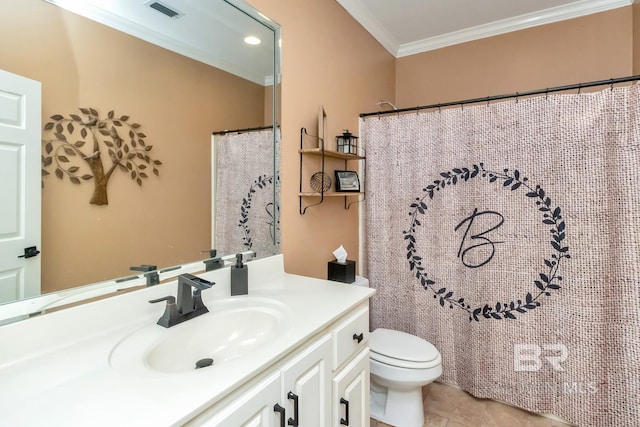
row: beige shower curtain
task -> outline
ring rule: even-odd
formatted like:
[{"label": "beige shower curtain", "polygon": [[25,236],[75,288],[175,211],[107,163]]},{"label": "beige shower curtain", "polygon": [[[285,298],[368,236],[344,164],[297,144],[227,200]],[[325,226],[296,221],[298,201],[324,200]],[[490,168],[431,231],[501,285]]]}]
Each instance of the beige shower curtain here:
[{"label": "beige shower curtain", "polygon": [[274,174],[274,132],[270,129],[265,130],[226,134],[215,137],[216,161],[215,205],[215,231],[214,244],[219,254],[231,254],[251,250],[261,257],[272,255],[279,252],[274,241],[274,230],[277,234],[279,212],[274,191],[279,192],[278,174]]},{"label": "beige shower curtain", "polygon": [[590,93],[553,95],[435,111],[361,119],[361,138],[366,147],[365,271],[377,292],[372,301],[372,328],[385,327],[413,333],[433,343],[442,354],[444,372],[440,381],[457,385],[478,397],[496,399],[539,413],[551,413],[582,426],[631,426],[640,420],[640,90],[636,85]]}]

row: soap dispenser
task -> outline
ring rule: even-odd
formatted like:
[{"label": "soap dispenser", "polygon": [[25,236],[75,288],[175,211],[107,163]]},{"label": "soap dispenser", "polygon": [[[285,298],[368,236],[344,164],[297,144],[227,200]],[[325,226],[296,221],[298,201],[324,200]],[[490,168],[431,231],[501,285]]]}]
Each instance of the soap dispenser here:
[{"label": "soap dispenser", "polygon": [[247,266],[243,264],[243,257],[241,253],[237,253],[236,256],[236,264],[231,266],[231,296],[244,295],[248,295],[248,270]]}]

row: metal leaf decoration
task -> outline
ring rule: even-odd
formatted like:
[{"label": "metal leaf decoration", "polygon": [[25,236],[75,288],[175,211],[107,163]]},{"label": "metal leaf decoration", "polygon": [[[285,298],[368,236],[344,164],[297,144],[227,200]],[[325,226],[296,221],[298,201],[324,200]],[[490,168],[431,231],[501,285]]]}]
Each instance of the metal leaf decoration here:
[{"label": "metal leaf decoration", "polygon": [[73,184],[79,184],[85,181],[94,180],[94,191],[89,204],[108,205],[107,187],[112,174],[118,169],[128,174],[133,181],[142,186],[143,179],[147,179],[149,175],[145,172],[149,167],[155,175],[160,175],[157,166],[163,165],[161,161],[153,159],[149,153],[154,146],[145,144],[146,135],[140,131],[141,125],[137,123],[131,123],[129,115],[117,116],[113,110],[108,112],[106,118],[101,118],[97,110],[93,108],[80,108],[81,115],[71,114],[67,117],[59,114],[53,115],[44,126],[44,135],[51,137],[43,140],[42,173],[43,177],[51,174],[45,169],[53,168],[57,177],[63,180],[66,175]]}]

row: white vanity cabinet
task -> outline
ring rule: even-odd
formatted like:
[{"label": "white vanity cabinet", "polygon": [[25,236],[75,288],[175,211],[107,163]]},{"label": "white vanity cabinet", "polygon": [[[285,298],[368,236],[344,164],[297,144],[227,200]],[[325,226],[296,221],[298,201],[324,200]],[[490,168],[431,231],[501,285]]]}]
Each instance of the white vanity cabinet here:
[{"label": "white vanity cabinet", "polygon": [[[202,273],[199,277],[217,284],[201,296],[211,312],[169,329],[155,325],[163,309],[147,301],[175,294],[178,282],[169,282],[0,327],[0,342],[8,344],[0,352],[0,426],[24,427],[55,425],[68,427],[151,426],[288,427],[296,424],[300,427],[369,426],[369,314],[368,301],[375,293],[374,289],[284,273],[284,257],[280,254],[252,261],[249,270],[249,295],[231,297],[229,268]],[[195,371],[192,362],[204,357],[214,358],[219,364]],[[33,402],[40,402],[39,411],[32,411]]]},{"label": "white vanity cabinet", "polygon": [[309,427],[322,427],[347,425],[351,427],[364,427],[369,425],[369,367],[368,330],[369,318],[368,303],[365,303],[321,331],[278,363],[261,375],[259,380],[241,387],[226,398],[188,422],[185,426],[204,426],[235,427],[243,426],[278,427],[292,426]]},{"label": "white vanity cabinet", "polygon": [[282,367],[282,395],[281,400],[286,408],[287,424],[293,426],[326,427],[331,419],[331,370],[330,360],[331,352],[331,334],[326,333],[296,356]]},{"label": "white vanity cabinet", "polygon": [[338,427],[343,425],[360,427],[369,425],[369,350],[368,346],[369,338],[369,311],[368,304],[358,308],[336,324],[332,331],[333,337],[333,362],[334,376],[332,381],[333,415],[333,421],[331,425]]},{"label": "white vanity cabinet", "polygon": [[369,364],[369,349],[365,348],[343,369],[333,378],[333,394],[334,398],[333,411],[333,426],[339,426],[343,425],[352,426],[365,426],[369,425],[369,375],[370,371]]},{"label": "white vanity cabinet", "polygon": [[280,426],[280,414],[274,412],[274,402],[279,402],[281,391],[280,372],[274,372],[258,384],[253,386],[239,397],[228,403],[224,403],[222,408],[216,409],[215,415],[211,415],[211,411],[206,411],[195,419],[185,425],[187,426],[228,427],[250,426],[255,427],[267,427]]}]

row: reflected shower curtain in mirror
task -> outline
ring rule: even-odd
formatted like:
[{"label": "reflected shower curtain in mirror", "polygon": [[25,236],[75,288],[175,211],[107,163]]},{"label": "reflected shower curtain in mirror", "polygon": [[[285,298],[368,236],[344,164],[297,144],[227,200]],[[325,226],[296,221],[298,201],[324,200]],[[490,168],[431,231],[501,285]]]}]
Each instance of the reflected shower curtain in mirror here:
[{"label": "reflected shower curtain in mirror", "polygon": [[457,385],[477,397],[500,400],[537,413],[550,413],[582,426],[637,425],[640,413],[640,90],[636,85],[592,93],[553,95],[435,111],[361,119],[361,138],[367,149],[367,193],[365,213],[365,273],[377,292],[372,301],[372,328],[384,327],[414,334],[432,342],[442,354],[444,371],[440,381]]},{"label": "reflected shower curtain in mirror", "polygon": [[278,253],[277,245],[274,244],[274,220],[277,223],[279,205],[274,204],[274,186],[279,187],[278,176],[274,174],[274,132],[270,129],[221,135],[215,137],[216,160],[215,207],[215,229],[214,246],[221,255],[230,254],[250,250],[262,257]]}]

